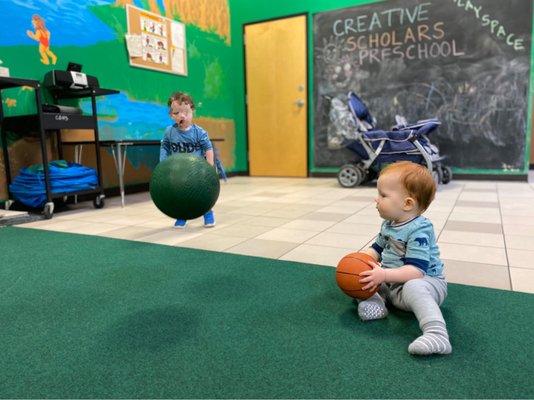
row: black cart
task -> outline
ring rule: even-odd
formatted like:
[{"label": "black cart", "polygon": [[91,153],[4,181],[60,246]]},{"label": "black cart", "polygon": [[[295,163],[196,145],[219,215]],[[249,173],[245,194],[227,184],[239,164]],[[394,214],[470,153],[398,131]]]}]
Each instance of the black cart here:
[{"label": "black cart", "polygon": [[[96,102],[96,96],[116,94],[120,91],[99,88],[51,90],[55,103],[62,99],[72,99],[91,98],[92,108],[92,115],[87,115],[56,112],[43,112],[41,97],[41,84],[35,80],[4,77],[0,77],[0,119],[4,161],[9,198],[4,205],[8,210],[14,202],[9,187],[12,181],[7,142],[7,132],[15,132],[24,136],[36,131],[39,135],[44,174],[46,197],[47,201],[44,206],[43,212],[46,219],[52,218],[54,209],[53,199],[61,198],[65,199],[69,196],[89,195],[95,194],[93,202],[95,208],[102,208],[104,204],[104,194],[102,182],[99,135],[98,128]],[[46,137],[55,133],[59,158],[63,158],[61,134],[61,129],[89,129],[94,131],[94,139],[98,184],[94,189],[88,190],[56,193],[51,191],[50,184],[50,174],[48,166],[48,158],[46,148]],[[27,86],[34,89],[37,114],[5,117],[2,106],[2,90],[4,89]]]}]

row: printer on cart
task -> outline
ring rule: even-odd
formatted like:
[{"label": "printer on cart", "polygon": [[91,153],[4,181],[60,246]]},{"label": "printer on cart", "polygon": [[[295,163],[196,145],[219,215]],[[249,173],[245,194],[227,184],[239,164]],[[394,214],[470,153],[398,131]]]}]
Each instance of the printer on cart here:
[{"label": "printer on cart", "polygon": [[69,89],[73,90],[90,89],[99,88],[99,83],[97,78],[93,76],[87,75],[81,72],[81,64],[69,63],[68,67],[66,71],[56,70],[52,70],[45,74],[44,79],[44,86],[50,89],[57,90],[65,90]]}]

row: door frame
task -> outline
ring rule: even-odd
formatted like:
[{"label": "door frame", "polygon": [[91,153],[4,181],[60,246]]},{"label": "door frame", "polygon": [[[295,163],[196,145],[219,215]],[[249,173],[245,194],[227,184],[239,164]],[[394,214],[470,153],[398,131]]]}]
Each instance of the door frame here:
[{"label": "door frame", "polygon": [[249,139],[250,137],[248,115],[248,105],[247,74],[246,51],[246,44],[245,27],[251,25],[295,17],[301,16],[305,16],[305,74],[306,102],[305,112],[306,112],[305,124],[306,144],[305,154],[306,166],[306,177],[310,178],[310,159],[309,155],[310,137],[310,109],[309,74],[309,13],[306,12],[291,14],[283,16],[270,18],[242,24],[243,52],[243,69],[244,89],[245,121],[246,143],[246,154],[247,164],[246,175],[250,176]]}]

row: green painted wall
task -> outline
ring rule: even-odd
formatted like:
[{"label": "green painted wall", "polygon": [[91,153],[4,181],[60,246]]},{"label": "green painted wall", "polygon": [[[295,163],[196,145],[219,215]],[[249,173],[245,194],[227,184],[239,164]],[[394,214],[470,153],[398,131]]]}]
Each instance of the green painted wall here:
[{"label": "green painted wall", "polygon": [[[42,80],[46,72],[55,69],[65,69],[70,60],[83,65],[83,72],[98,77],[101,87],[120,90],[121,95],[98,98],[99,115],[102,119],[98,122],[102,139],[160,139],[166,126],[172,123],[168,116],[166,102],[171,93],[178,90],[190,93],[197,103],[196,117],[206,118],[212,121],[225,121],[227,127],[234,120],[234,95],[231,89],[233,57],[231,41],[213,29],[202,28],[191,22],[186,23],[188,76],[182,76],[130,66],[124,39],[127,28],[125,7],[115,5],[115,0],[100,1],[92,0],[65,0],[56,4],[41,2],[33,4],[11,0],[2,0],[0,4],[0,24],[3,30],[0,40],[0,65],[9,68],[11,77]],[[46,21],[46,27],[51,33],[50,48],[57,56],[57,65],[45,65],[40,61],[38,43],[27,37],[26,30],[32,30],[32,14],[40,14]],[[3,104],[6,115],[17,115],[35,112],[33,92],[17,88],[2,91]],[[139,149],[130,153],[129,160],[135,168],[152,169],[154,157],[149,157]],[[227,166],[230,171],[238,169],[239,164],[243,165],[244,154],[240,154],[234,166]],[[134,1],[134,5],[150,10],[148,1]],[[165,16],[164,2],[158,2],[159,11]],[[199,7],[201,2],[191,0],[188,7]],[[228,7],[226,0],[218,0],[219,7]],[[18,140],[17,136],[10,136],[9,146]],[[89,102],[81,103],[83,109],[89,109]],[[0,193],[4,190],[2,177],[0,177]],[[174,20],[181,20],[180,15],[174,15]],[[209,132],[214,137],[221,136],[214,132]],[[65,14],[65,8],[69,9],[70,13]],[[204,8],[211,4],[204,2]]]},{"label": "green painted wall", "polygon": [[[313,144],[313,57],[312,17],[315,13],[376,2],[372,0],[228,0],[230,12],[230,43],[215,32],[203,30],[193,24],[187,24],[186,30],[187,36],[189,77],[184,77],[132,67],[128,64],[123,35],[126,31],[125,9],[113,5],[111,0],[108,5],[98,5],[92,0],[81,0],[88,10],[114,33],[113,39],[100,41],[89,45],[62,45],[57,43],[57,33],[52,39],[53,48],[59,60],[55,67],[44,65],[39,62],[35,43],[5,44],[9,30],[0,35],[0,59],[5,67],[10,67],[11,76],[41,79],[46,72],[53,68],[64,68],[69,60],[82,63],[87,73],[98,76],[103,87],[115,88],[128,96],[126,102],[119,107],[105,107],[105,114],[111,120],[120,116],[127,118],[129,113],[150,117],[154,108],[163,107],[169,93],[178,89],[190,92],[196,100],[202,103],[196,112],[199,117],[231,119],[235,121],[235,162],[231,171],[240,172],[247,170],[244,82],[243,24],[305,13],[308,17],[308,39],[309,47],[308,95],[310,144]],[[129,136],[139,138],[159,139],[168,120],[163,116],[139,131],[132,127],[107,125],[104,130],[115,137]],[[22,113],[32,109],[31,96],[27,91],[13,91],[19,103],[8,112]],[[30,19],[15,13],[13,26],[24,31],[31,28]],[[5,0],[0,3],[0,15],[21,6],[19,2]],[[336,168],[315,168],[313,161],[313,151],[309,148],[310,172],[336,172]],[[135,0],[137,5],[149,9],[149,1]],[[129,104],[136,106],[135,111],[130,110]],[[463,171],[473,173],[483,173],[483,171]],[[92,29],[89,23],[84,29]],[[163,2],[157,1],[161,8]],[[485,171],[495,173],[500,171]]]},{"label": "green painted wall", "polygon": [[[189,73],[187,77],[129,66],[123,37],[127,30],[125,12],[124,8],[111,5],[89,7],[91,12],[116,32],[116,39],[111,41],[102,41],[90,46],[52,46],[58,57],[58,63],[54,66],[41,64],[37,61],[35,45],[21,46],[3,46],[0,39],[0,58],[5,66],[10,67],[10,76],[41,80],[45,73],[52,69],[64,69],[69,61],[75,61],[84,65],[84,72],[98,77],[102,87],[116,88],[137,101],[154,102],[164,104],[172,91],[179,90],[186,91],[203,104],[198,111],[198,116],[233,118],[232,94],[230,93],[228,83],[232,74],[229,68],[232,56],[231,47],[217,34],[203,31],[192,25],[186,26]],[[9,7],[10,0],[4,0],[0,8]],[[21,109],[20,113],[32,110]]]},{"label": "green painted wall", "polygon": [[[249,0],[230,0],[231,18],[232,49],[235,73],[233,81],[233,87],[235,107],[236,135],[238,139],[235,150],[237,154],[246,154],[246,131],[245,120],[246,120],[244,76],[243,25],[249,23],[282,17],[295,14],[306,14],[308,18],[308,41],[309,45],[308,56],[308,64],[311,68],[308,72],[308,122],[310,138],[309,142],[313,145],[313,77],[311,67],[313,63],[312,43],[313,43],[312,15],[319,12],[376,2],[371,0],[295,0],[291,1],[277,0],[255,0],[253,7]],[[309,164],[310,172],[336,172],[337,168],[318,169],[313,166],[313,153],[310,147],[309,152]],[[246,158],[243,165],[239,165],[239,169],[246,169]]]},{"label": "green painted wall", "polygon": [[[232,84],[234,93],[237,145],[236,150],[238,154],[246,154],[246,115],[244,91],[244,78],[243,25],[249,23],[279,18],[296,14],[306,14],[308,18],[308,41],[309,45],[308,56],[308,111],[309,141],[310,145],[309,152],[309,166],[310,172],[337,172],[338,168],[319,168],[314,166],[313,157],[314,114],[313,60],[313,28],[312,24],[313,14],[337,9],[379,2],[381,0],[295,0],[291,1],[277,0],[254,0],[253,5],[247,0],[230,0],[230,7],[232,16],[231,25],[231,30],[233,41],[232,52],[235,72]],[[534,95],[534,68],[531,68],[528,123],[526,135],[525,162],[524,168],[520,173],[526,173],[528,168],[530,145],[530,133],[532,129],[530,110],[532,110],[532,99]],[[467,169],[456,169],[455,173],[474,174],[497,174],[504,175],[517,174],[519,171]],[[246,158],[243,165],[239,164],[239,170],[246,169]],[[532,58],[531,65],[534,65],[534,49],[531,53]]]}]

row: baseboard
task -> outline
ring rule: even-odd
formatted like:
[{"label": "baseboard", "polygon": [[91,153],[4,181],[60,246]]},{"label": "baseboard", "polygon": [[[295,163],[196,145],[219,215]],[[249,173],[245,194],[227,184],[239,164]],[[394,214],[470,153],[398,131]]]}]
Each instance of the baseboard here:
[{"label": "baseboard", "polygon": [[453,181],[458,179],[459,180],[472,180],[493,181],[519,181],[528,182],[528,175],[515,175],[485,174],[453,174]]},{"label": "baseboard", "polygon": [[[143,183],[133,184],[125,186],[125,194],[131,194],[149,191],[149,182],[145,182]],[[104,189],[104,193],[107,197],[111,197],[120,196],[120,188],[118,187],[111,187],[113,188],[108,188]]]},{"label": "baseboard", "polygon": [[[145,183],[131,184],[125,186],[125,195],[149,191],[149,182],[143,182]],[[120,187],[113,187],[111,188],[105,188],[104,193],[106,197],[111,197],[120,196]],[[248,172],[229,172],[226,177],[230,178],[234,176],[248,176]],[[85,196],[87,197],[78,196],[81,201],[87,200],[91,200],[95,197],[94,196]]]},{"label": "baseboard", "polygon": [[309,175],[309,177],[316,177],[333,178],[337,177],[337,173],[335,172],[310,172]]},{"label": "baseboard", "polygon": [[226,173],[227,177],[240,176],[249,176],[249,172],[247,171],[239,171],[235,172],[228,172]]},{"label": "baseboard", "polygon": [[[145,183],[130,184],[125,187],[125,194],[132,194],[136,193],[149,191],[149,182],[143,182]],[[110,197],[120,196],[120,187],[112,187],[110,188],[105,188],[104,191],[105,196],[109,198]],[[249,176],[248,172],[244,171],[237,172],[228,172],[226,177],[230,178],[236,176]],[[84,195],[82,196],[78,196],[78,201],[92,201],[96,195]],[[0,208],[4,208],[4,206],[6,199],[0,199]],[[28,208],[21,207],[25,210]]]},{"label": "baseboard", "polygon": [[[453,180],[480,180],[487,181],[485,180],[504,181],[521,181],[528,182],[528,175],[519,175],[484,174],[464,174],[455,173],[453,176]],[[313,173],[310,173],[310,177],[337,177],[337,173],[328,173],[317,172]]]}]

